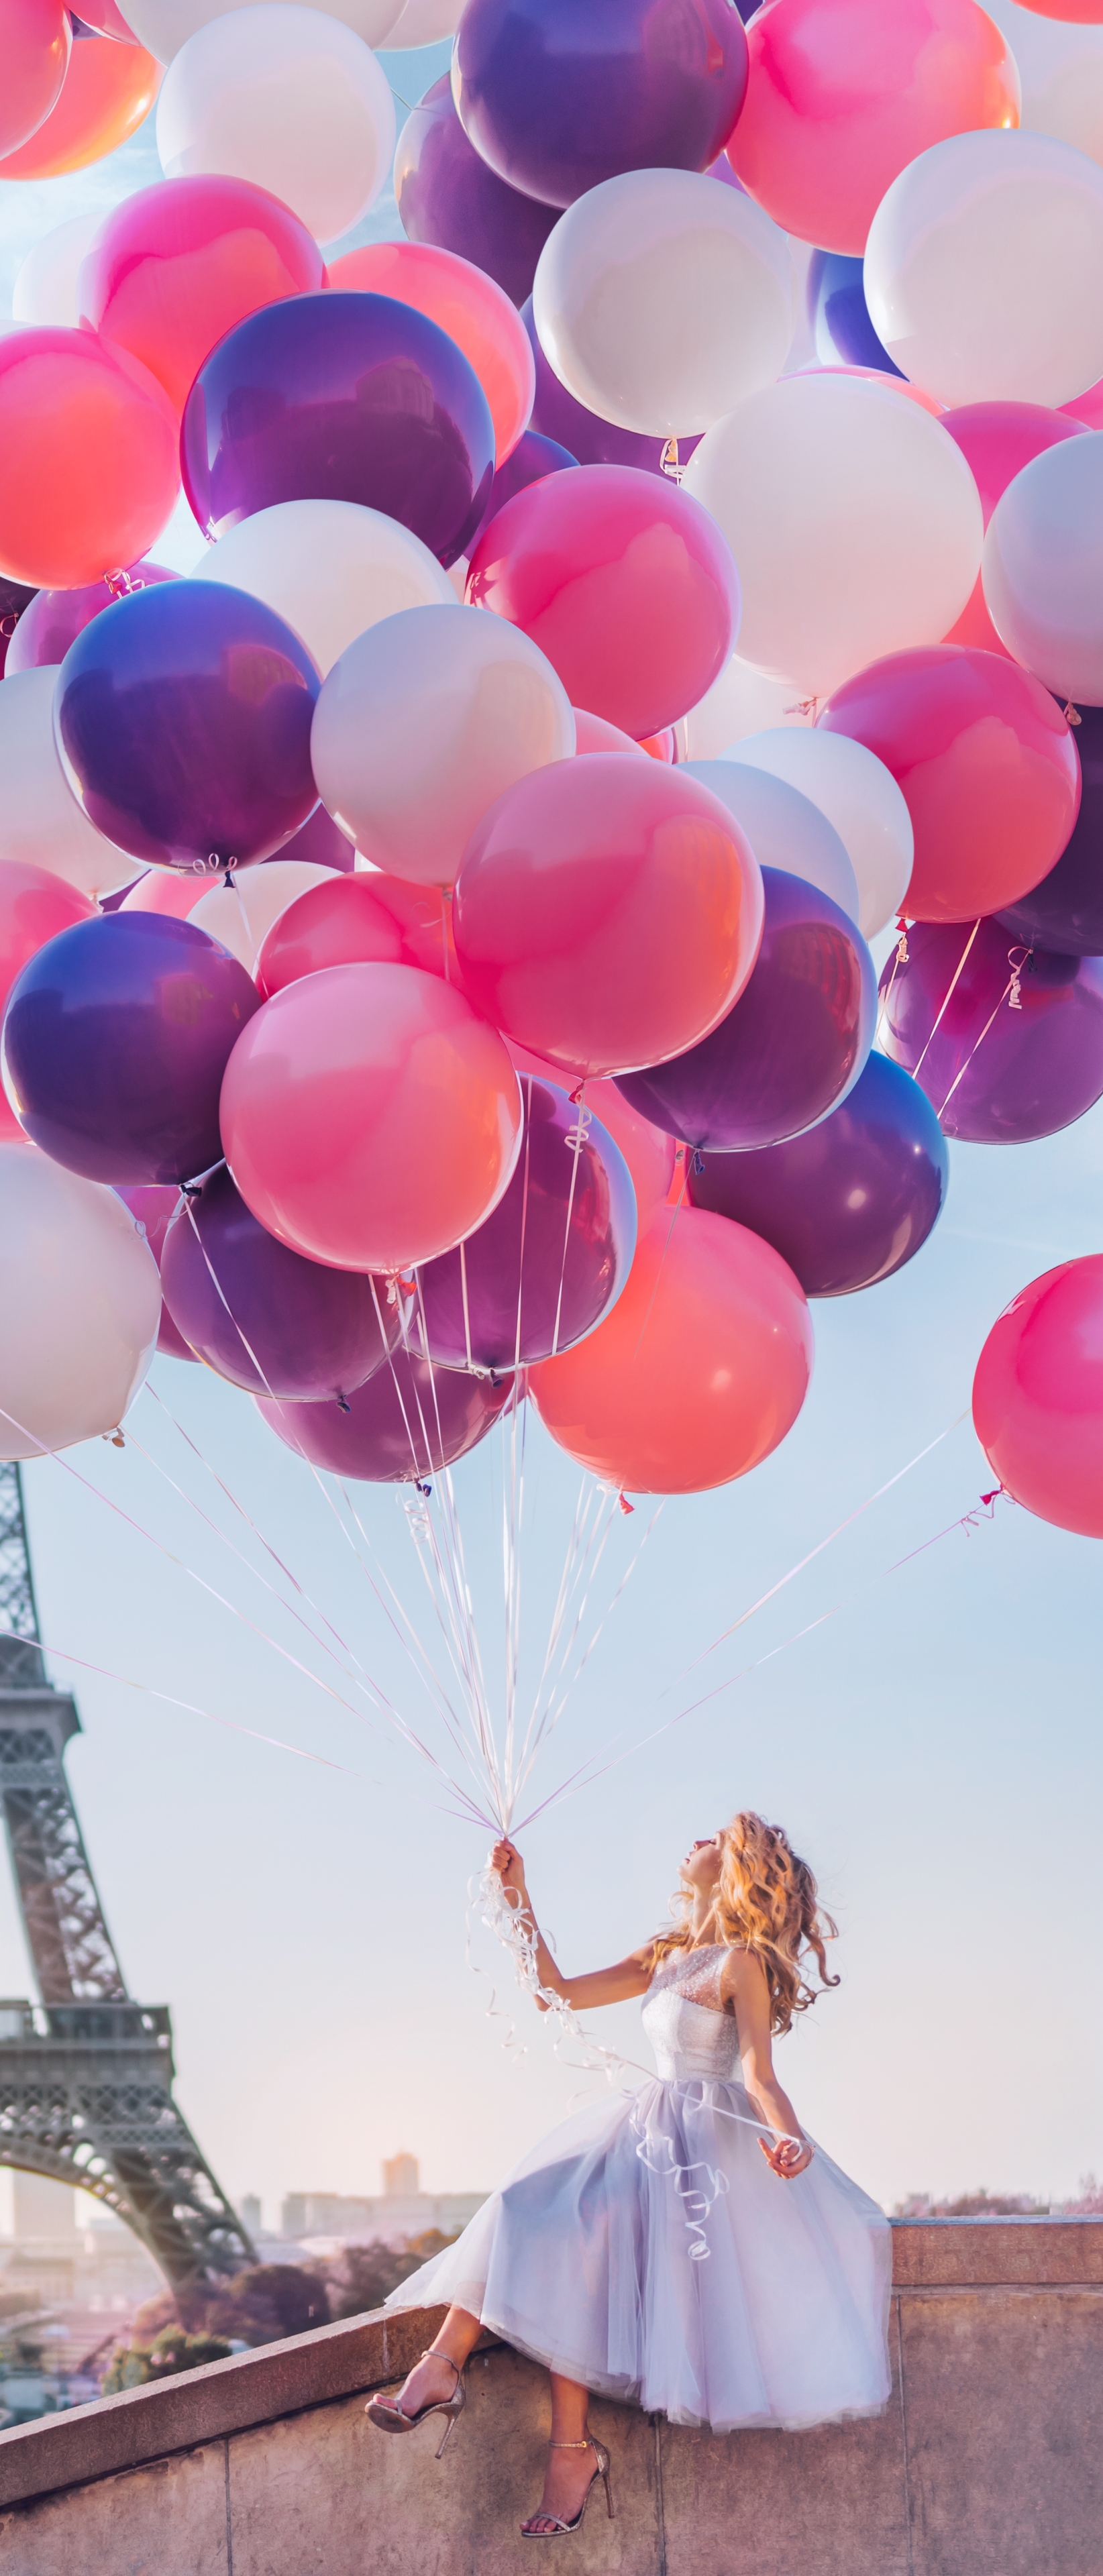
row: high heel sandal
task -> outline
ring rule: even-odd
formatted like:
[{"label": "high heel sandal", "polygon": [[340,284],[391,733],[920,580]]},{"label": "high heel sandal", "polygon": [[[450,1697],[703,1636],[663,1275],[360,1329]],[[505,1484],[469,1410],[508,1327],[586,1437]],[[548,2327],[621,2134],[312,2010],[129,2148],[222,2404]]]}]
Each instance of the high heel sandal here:
[{"label": "high heel sandal", "polygon": [[[577,2532],[581,2528],[593,2488],[600,2480],[603,2485],[608,2517],[612,2521],[614,2514],[611,2491],[610,2456],[605,2446],[590,2436],[576,2442],[550,2441],[548,2448],[593,2449],[597,2465],[578,2512],[571,2522],[546,2512],[539,2512],[519,2527],[522,2538],[549,2539]],[[531,2526],[538,2522],[552,2523],[551,2530],[537,2530]]]},{"label": "high heel sandal", "polygon": [[379,2429],[395,2433],[408,2433],[439,2412],[448,2418],[435,2457],[440,2461],[456,2421],[466,2402],[466,2383],[463,2367],[454,2362],[446,2353],[423,2352],[419,2358],[423,2361],[433,2358],[446,2360],[456,2375],[456,2385],[450,2399],[432,2401],[410,2416],[404,2415],[398,2400],[370,2399],[365,2410],[370,2422]]}]

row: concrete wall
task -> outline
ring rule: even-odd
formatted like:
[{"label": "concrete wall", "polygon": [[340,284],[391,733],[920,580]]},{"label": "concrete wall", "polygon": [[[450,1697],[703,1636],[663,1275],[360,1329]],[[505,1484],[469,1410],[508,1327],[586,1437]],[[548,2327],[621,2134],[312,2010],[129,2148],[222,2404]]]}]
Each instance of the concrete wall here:
[{"label": "concrete wall", "polygon": [[[697,2435],[595,2400],[591,2422],[612,2450],[617,2519],[608,2525],[595,2497],[570,2565],[607,2576],[1100,2576],[1103,2569],[1103,2225],[1101,2221],[903,2222],[894,2229],[893,2403],[878,2422],[800,2434]],[[364,2392],[402,2374],[434,2329],[433,2313],[356,2320],[0,2436],[0,2563],[15,2576],[469,2576],[501,2576],[530,2564],[516,2525],[538,2500],[548,2405],[543,2375],[501,2345],[480,2350],[472,2362],[468,2410],[438,2468],[430,2433],[384,2438],[364,2423]]]}]

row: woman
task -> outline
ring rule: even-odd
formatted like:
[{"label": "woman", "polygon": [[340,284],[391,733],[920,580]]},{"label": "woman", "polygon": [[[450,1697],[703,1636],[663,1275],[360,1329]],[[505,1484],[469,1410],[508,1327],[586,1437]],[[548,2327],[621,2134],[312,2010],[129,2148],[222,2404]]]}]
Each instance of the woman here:
[{"label": "woman", "polygon": [[536,1925],[519,1852],[503,1839],[491,1861],[533,1941],[541,1988],[577,2011],[644,1995],[643,2019],[659,2078],[590,2106],[546,2137],[454,2243],[400,2286],[387,2304],[414,2308],[451,2302],[440,2332],[395,2399],[373,2399],[366,2411],[379,2428],[400,2433],[439,2413],[446,2419],[441,2449],[465,2400],[464,2365],[484,2325],[550,2369],[553,2419],[543,2497],[522,2536],[551,2539],[578,2528],[598,2477],[612,2514],[608,2454],[587,2433],[590,2390],[692,2426],[797,2428],[880,2411],[890,2394],[887,2324],[891,2263],[889,2226],[879,2208],[807,2139],[772,2067],[771,2041],[817,1998],[801,1970],[810,1953],[827,1987],[825,1944],[836,1928],[819,1910],[815,1880],[781,1830],[746,1812],[694,1847],[682,1864],[677,1924],[609,1969],[568,1979],[560,1971]]}]

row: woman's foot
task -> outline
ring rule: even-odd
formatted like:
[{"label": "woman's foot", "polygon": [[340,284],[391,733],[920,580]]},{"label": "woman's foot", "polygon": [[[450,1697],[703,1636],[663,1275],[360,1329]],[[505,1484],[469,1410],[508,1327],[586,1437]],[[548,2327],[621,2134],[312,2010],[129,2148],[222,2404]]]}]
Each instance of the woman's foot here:
[{"label": "woman's foot", "polygon": [[395,2400],[383,2401],[410,2419],[416,2417],[425,2406],[453,2398],[457,2385],[457,2366],[443,2352],[429,2351],[409,2374]]},{"label": "woman's foot", "polygon": [[598,2474],[596,2456],[592,2442],[587,2439],[583,2446],[553,2444],[549,2449],[542,2496],[539,2508],[521,2527],[523,2533],[539,2534],[553,2531],[557,2522],[573,2522],[580,2510],[593,2479]]}]

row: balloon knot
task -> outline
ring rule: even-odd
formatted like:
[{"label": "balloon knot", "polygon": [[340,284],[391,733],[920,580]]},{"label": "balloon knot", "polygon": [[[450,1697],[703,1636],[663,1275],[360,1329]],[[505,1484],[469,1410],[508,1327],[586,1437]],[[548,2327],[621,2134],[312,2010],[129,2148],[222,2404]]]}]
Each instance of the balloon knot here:
[{"label": "balloon knot", "polygon": [[347,1415],[351,1414],[351,1406],[342,1391],[339,1388],[336,1392],[336,1400],[338,1407],[343,1413]]},{"label": "balloon knot", "polygon": [[144,581],[135,581],[124,567],[116,567],[104,573],[103,580],[113,600],[126,596],[145,587]]},{"label": "balloon knot", "polygon": [[990,1509],[1005,1490],[1002,1484],[990,1491],[982,1494],[979,1499],[982,1506]]},{"label": "balloon knot", "polygon": [[783,709],[783,713],[787,715],[799,715],[803,717],[810,717],[815,722],[819,699],[818,695],[814,695],[801,701],[797,701]]},{"label": "balloon knot", "polygon": [[621,1515],[628,1516],[634,1512],[635,1506],[631,1504],[622,1489],[618,1498]]},{"label": "balloon knot", "polygon": [[101,1435],[105,1441],[119,1448],[125,1448],[126,1444],[124,1435],[121,1426],[117,1426],[113,1433]]},{"label": "balloon knot", "polygon": [[416,1489],[421,1496],[426,1499],[430,1498],[432,1494],[432,1484],[427,1482],[416,1481]]},{"label": "balloon knot", "polygon": [[198,1198],[201,1194],[201,1185],[197,1182],[189,1183],[182,1180],[179,1185],[182,1197],[186,1199]]},{"label": "balloon knot", "polygon": [[680,484],[686,469],[679,460],[679,442],[675,435],[665,441],[661,449],[660,458],[660,466],[662,473]]},{"label": "balloon knot", "polygon": [[703,1175],[705,1168],[704,1157],[699,1150],[694,1150],[691,1167],[693,1175],[698,1176]]},{"label": "balloon knot", "polygon": [[1063,711],[1066,719],[1070,726],[1080,726],[1082,719],[1079,710],[1069,701],[1065,706]]},{"label": "balloon knot", "polygon": [[582,1107],[586,1079],[584,1075],[581,1080],[569,1094],[569,1101],[572,1106]]},{"label": "balloon knot", "polygon": [[1008,1006],[1010,1010],[1022,1011],[1021,993],[1021,976],[1033,954],[1031,949],[1013,949],[1008,952],[1008,961],[1011,972],[1011,977],[1008,995]]}]

